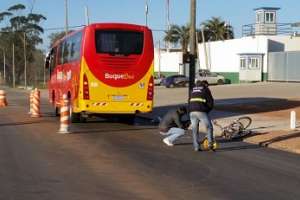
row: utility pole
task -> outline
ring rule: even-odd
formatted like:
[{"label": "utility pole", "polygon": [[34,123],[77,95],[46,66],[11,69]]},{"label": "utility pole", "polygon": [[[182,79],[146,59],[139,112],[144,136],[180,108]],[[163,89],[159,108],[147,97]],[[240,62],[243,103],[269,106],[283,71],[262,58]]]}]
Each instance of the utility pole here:
[{"label": "utility pole", "polygon": [[65,0],[65,33],[67,36],[68,32],[68,0]]},{"label": "utility pole", "polygon": [[[171,27],[170,22],[170,4],[169,0],[166,0],[166,29],[169,33]],[[168,52],[170,47],[170,42],[167,42],[166,40],[165,45]]]},{"label": "utility pole", "polygon": [[190,22],[191,27],[190,28],[190,50],[189,75],[189,97],[190,99],[190,94],[194,86],[195,78],[195,66],[196,48],[196,0],[190,0]]},{"label": "utility pole", "polygon": [[85,14],[86,26],[88,26],[90,22],[89,21],[89,11],[87,6],[85,6]]},{"label": "utility pole", "polygon": [[24,83],[26,89],[27,87],[27,63],[26,48],[26,34],[25,31],[23,37],[24,35]]},{"label": "utility pole", "polygon": [[167,28],[167,31],[171,30],[170,29],[170,4],[169,0],[166,0],[166,22],[167,26],[166,24]]},{"label": "utility pole", "polygon": [[158,71],[158,75],[160,79],[161,75],[161,53],[160,40],[158,42],[159,49],[158,50],[158,55],[159,65],[158,68],[159,66]]},{"label": "utility pole", "polygon": [[148,0],[145,0],[145,25],[148,26],[148,10],[149,12],[148,4]]},{"label": "utility pole", "polygon": [[202,38],[202,42],[204,50],[205,58],[205,66],[207,70],[211,70],[210,69],[208,65],[208,58],[206,44],[204,32],[204,26],[202,26],[201,31]]},{"label": "utility pole", "polygon": [[13,88],[15,88],[15,47],[13,42],[12,51],[12,66],[13,70],[12,68],[13,74],[12,72],[13,80]]}]

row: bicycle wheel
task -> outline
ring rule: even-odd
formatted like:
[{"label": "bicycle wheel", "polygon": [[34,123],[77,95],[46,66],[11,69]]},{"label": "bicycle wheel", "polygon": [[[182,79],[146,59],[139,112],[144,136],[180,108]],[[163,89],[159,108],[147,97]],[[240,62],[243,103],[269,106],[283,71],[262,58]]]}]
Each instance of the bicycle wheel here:
[{"label": "bicycle wheel", "polygon": [[238,136],[243,129],[244,129],[243,124],[237,121],[236,121],[232,123],[226,127],[224,131],[224,135],[226,139],[232,139]]},{"label": "bicycle wheel", "polygon": [[248,128],[251,124],[252,123],[252,119],[251,118],[247,116],[242,116],[244,117],[237,118],[239,119],[235,120],[243,125],[243,129],[244,129]]}]

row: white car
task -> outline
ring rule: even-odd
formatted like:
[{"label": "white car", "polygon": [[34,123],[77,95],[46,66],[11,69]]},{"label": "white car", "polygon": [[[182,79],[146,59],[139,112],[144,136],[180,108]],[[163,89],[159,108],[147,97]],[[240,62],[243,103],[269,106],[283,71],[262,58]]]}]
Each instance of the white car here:
[{"label": "white car", "polygon": [[162,76],[163,77],[159,77],[155,76],[154,79],[154,85],[162,85],[162,84],[164,77]]},{"label": "white car", "polygon": [[196,76],[196,81],[199,80],[205,80],[210,84],[223,84],[225,83],[225,79],[224,76],[220,75],[219,74],[215,72],[211,72],[207,70],[201,70]]}]

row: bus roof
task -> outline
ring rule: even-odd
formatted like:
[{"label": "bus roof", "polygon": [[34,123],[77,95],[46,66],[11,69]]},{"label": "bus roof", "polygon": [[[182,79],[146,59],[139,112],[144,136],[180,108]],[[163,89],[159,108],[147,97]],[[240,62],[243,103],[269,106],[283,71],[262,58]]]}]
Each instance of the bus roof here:
[{"label": "bus roof", "polygon": [[132,29],[144,31],[145,30],[150,30],[147,26],[134,24],[124,23],[93,23],[87,26],[84,26],[83,28],[73,31],[69,33],[63,37],[54,42],[54,46],[53,44],[52,47],[58,46],[59,42],[60,43],[67,38],[85,29],[90,27],[96,29],[112,29],[116,28],[125,29]]}]

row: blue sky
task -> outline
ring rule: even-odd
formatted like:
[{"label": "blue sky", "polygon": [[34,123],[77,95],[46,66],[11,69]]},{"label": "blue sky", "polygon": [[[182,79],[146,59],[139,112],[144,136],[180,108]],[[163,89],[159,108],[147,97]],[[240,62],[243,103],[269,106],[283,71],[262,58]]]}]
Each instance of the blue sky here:
[{"label": "blue sky", "polygon": [[[255,17],[253,9],[259,7],[265,6],[272,7],[280,7],[281,9],[278,13],[278,22],[285,23],[300,21],[300,13],[299,15],[300,5],[299,0],[197,0],[197,26],[199,27],[200,23],[214,16],[219,17],[228,22],[233,26],[236,37],[240,37],[241,33],[242,25],[246,24],[253,23]],[[145,0],[68,0],[69,4],[69,26],[82,25],[85,23],[84,6],[88,6],[90,15],[90,22],[122,22],[140,24],[145,24]],[[0,0],[0,10],[3,11],[14,4],[21,3],[29,7],[34,3],[33,11],[42,14],[47,17],[46,21],[42,23],[43,28],[64,27],[64,0]],[[166,0],[148,0],[149,7],[148,24],[153,30],[163,30],[166,26]],[[170,0],[170,23],[182,25],[189,22],[189,18],[190,0]],[[41,48],[45,48],[49,45],[47,37],[52,31],[45,31],[44,37],[44,43]],[[159,31],[154,31],[154,37],[156,42],[163,37],[163,33]]]}]

